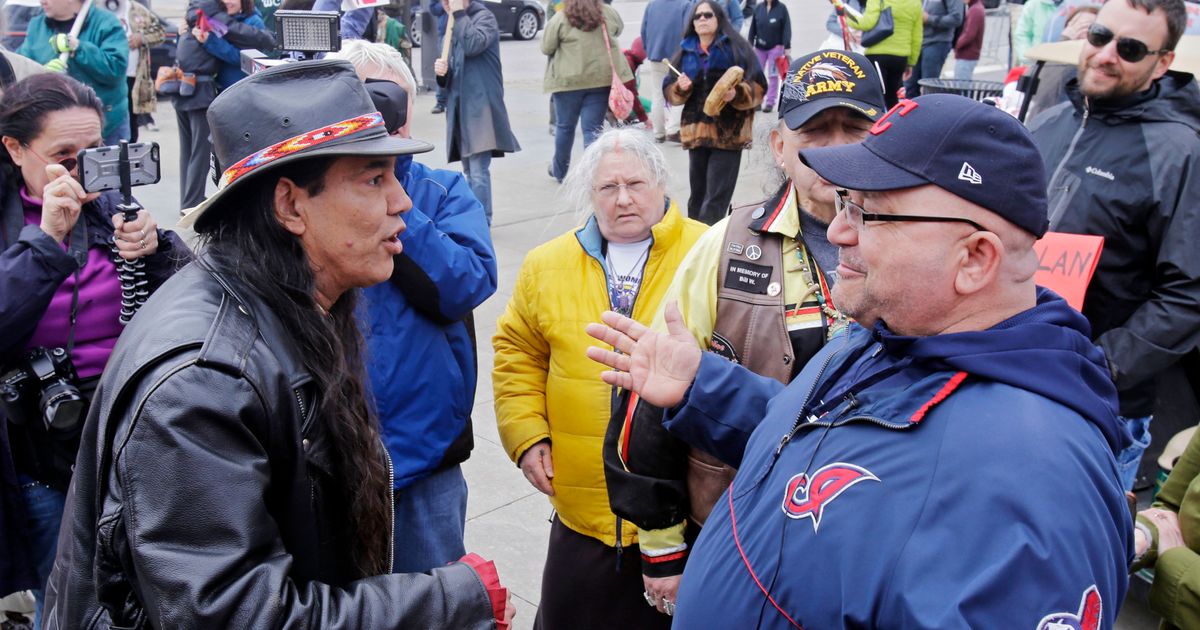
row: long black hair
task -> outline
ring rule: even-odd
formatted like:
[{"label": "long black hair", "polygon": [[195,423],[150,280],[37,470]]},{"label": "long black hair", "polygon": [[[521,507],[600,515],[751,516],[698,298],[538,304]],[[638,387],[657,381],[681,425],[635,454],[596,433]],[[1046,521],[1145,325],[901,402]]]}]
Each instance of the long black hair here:
[{"label": "long black hair", "polygon": [[355,316],[358,291],[347,291],[324,314],[315,300],[315,276],[299,238],[284,228],[274,216],[274,193],[277,180],[285,176],[314,196],[324,189],[326,173],[336,158],[314,158],[285,165],[252,183],[237,200],[207,211],[215,214],[201,218],[196,227],[209,256],[219,264],[223,274],[230,275],[258,294],[291,334],[322,395],[319,412],[333,438],[336,449],[336,468],[350,507],[349,524],[356,543],[353,560],[364,577],[390,572],[390,541],[386,533],[391,531],[391,480],[384,462],[379,426],[368,401],[363,358],[363,341]]},{"label": "long black hair", "polygon": [[[718,24],[716,39],[723,35],[727,38],[732,54],[734,64],[740,66],[745,72],[745,80],[760,82],[765,88],[766,80],[756,55],[751,46],[732,24],[724,8],[715,0],[700,0],[692,8],[688,15],[688,19],[683,32],[683,39],[698,35],[695,30],[695,16],[702,6],[708,6],[714,14]],[[682,57],[682,49],[676,54],[675,63],[676,67],[681,67],[679,63]],[[691,77],[694,81],[698,77]]]},{"label": "long black hair", "polygon": [[[46,115],[60,111],[78,108],[95,110],[100,120],[104,121],[103,104],[91,88],[68,76],[56,73],[39,73],[28,77],[9,86],[0,98],[0,137],[5,136],[13,138],[25,146],[41,135]],[[0,149],[0,180],[7,183],[20,182],[22,178],[20,169],[12,160],[7,150]]]}]

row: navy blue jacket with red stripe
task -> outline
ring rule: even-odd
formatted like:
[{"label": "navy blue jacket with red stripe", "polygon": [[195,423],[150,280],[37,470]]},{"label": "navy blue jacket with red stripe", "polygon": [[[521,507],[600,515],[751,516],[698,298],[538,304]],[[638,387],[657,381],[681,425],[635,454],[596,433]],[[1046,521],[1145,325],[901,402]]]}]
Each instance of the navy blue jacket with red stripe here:
[{"label": "navy blue jacket with red stripe", "polygon": [[752,627],[1025,628],[1036,630],[1074,621],[1074,628],[1111,628],[1127,589],[1126,568],[1131,557],[1132,522],[1120,485],[1114,456],[1130,439],[1116,417],[1116,393],[1100,351],[1089,342],[1087,321],[1053,293],[1041,289],[1037,305],[987,330],[916,338],[853,325],[847,335],[831,341],[787,388],[707,352],[685,402],[666,413],[666,425],[674,434],[740,468],[738,474],[709,517],[684,572],[675,621],[684,628]]}]

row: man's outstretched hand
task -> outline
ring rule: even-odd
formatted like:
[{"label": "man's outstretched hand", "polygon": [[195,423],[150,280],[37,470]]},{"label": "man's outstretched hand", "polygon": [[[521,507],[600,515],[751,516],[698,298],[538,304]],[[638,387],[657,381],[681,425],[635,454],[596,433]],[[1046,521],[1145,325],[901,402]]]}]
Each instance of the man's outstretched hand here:
[{"label": "man's outstretched hand", "polygon": [[591,323],[585,328],[588,335],[615,348],[618,352],[593,346],[587,349],[587,357],[613,369],[601,373],[601,377],[606,383],[636,392],[641,398],[654,405],[666,408],[675,406],[682,400],[698,371],[702,352],[684,324],[678,305],[672,301],[666,306],[665,317],[668,333],[655,332],[632,319],[611,311],[604,312],[602,316],[603,324]]}]

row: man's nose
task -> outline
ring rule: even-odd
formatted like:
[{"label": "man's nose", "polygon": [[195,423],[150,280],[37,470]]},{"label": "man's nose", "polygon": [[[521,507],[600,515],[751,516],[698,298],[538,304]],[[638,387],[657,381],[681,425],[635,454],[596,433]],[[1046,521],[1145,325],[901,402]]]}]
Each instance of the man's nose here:
[{"label": "man's nose", "polygon": [[850,225],[845,211],[838,211],[835,215],[827,230],[827,237],[830,243],[843,247],[851,247],[857,244],[858,236],[858,232]]},{"label": "man's nose", "polygon": [[1118,38],[1114,37],[1112,40],[1103,46],[1098,48],[1093,58],[1099,63],[1104,64],[1116,64],[1121,60],[1117,52],[1117,42]]},{"label": "man's nose", "polygon": [[393,176],[390,177],[392,188],[388,195],[388,210],[389,214],[399,214],[407,212],[412,209],[413,205],[412,201],[401,183]]}]

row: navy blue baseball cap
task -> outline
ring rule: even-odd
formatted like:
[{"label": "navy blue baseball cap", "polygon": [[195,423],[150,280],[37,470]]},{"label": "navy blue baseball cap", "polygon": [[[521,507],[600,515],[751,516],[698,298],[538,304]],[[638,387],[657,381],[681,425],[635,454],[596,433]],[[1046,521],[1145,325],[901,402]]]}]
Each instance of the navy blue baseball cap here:
[{"label": "navy blue baseball cap", "polygon": [[861,54],[842,50],[824,49],[799,57],[791,63],[783,83],[778,111],[780,116],[791,130],[796,130],[822,111],[836,107],[847,108],[874,122],[885,113],[886,107],[881,81],[873,63]]},{"label": "navy blue baseball cap", "polygon": [[876,122],[862,143],[800,150],[801,160],[834,186],[863,191],[889,191],[931,184],[987,209],[1040,238],[1048,229],[1046,181],[1043,159],[1026,128],[1010,115],[993,106],[955,95],[934,94],[902,101]]}]

